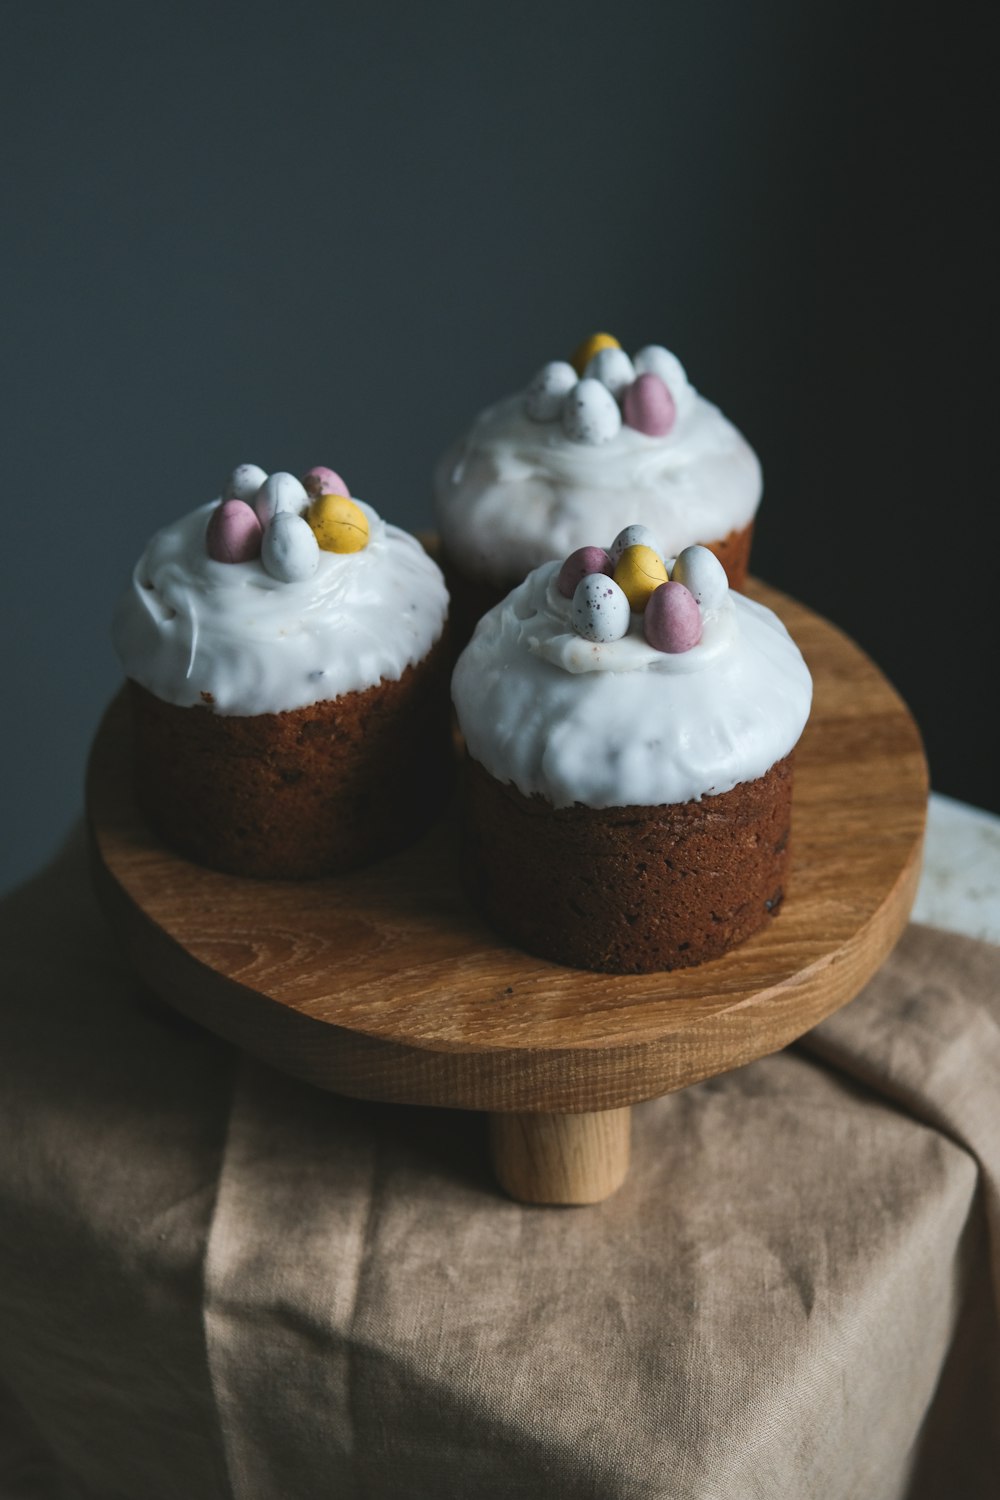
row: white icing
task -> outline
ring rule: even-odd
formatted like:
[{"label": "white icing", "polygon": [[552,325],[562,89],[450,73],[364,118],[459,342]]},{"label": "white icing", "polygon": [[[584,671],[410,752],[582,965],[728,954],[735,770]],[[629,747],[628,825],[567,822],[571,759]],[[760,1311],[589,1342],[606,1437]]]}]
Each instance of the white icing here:
[{"label": "white icing", "polygon": [[628,523],[646,524],[659,539],[664,552],[675,555],[690,544],[719,540],[753,520],[763,488],[759,462],[744,438],[714,405],[687,386],[673,392],[678,416],[670,433],[660,438],[641,433],[625,424],[601,444],[580,443],[567,436],[560,424],[541,424],[525,414],[523,392],[485,409],[466,436],[446,451],[433,476],[439,533],[448,552],[468,574],[501,585],[546,561],[564,557],[582,545],[603,545]]},{"label": "white icing", "polygon": [[688,652],[665,655],[644,641],[641,616],[634,616],[628,635],[619,640],[594,644],[572,631],[571,604],[557,589],[559,562],[539,567],[482,619],[454,669],[453,698],[468,751],[497,781],[513,783],[524,795],[539,794],[555,806],[648,806],[697,800],[761,776],[794,747],[808,718],[812,692],[811,675],[785,627],[769,609],[731,592],[718,609],[703,611],[703,640]]},{"label": "white icing", "polygon": [[236,564],[217,563],[205,553],[205,530],[216,501],[209,502],[158,532],[149,543],[114,614],[113,640],[127,675],[161,699],[183,707],[206,703],[225,716],[289,711],[401,677],[407,667],[421,661],[442,632],[449,600],[440,571],[414,537],[382,521],[373,509],[357,500],[370,522],[370,539],[364,550],[346,555],[320,551],[317,570],[305,580],[282,582],[269,575],[260,560]]}]

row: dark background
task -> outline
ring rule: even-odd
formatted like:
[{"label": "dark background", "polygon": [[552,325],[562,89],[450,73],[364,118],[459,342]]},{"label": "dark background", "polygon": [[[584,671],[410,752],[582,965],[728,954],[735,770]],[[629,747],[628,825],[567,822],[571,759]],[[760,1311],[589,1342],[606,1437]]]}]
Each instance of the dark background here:
[{"label": "dark background", "polygon": [[236,461],[296,471],[325,462],[388,517],[416,529],[430,524],[428,475],[435,455],[480,408],[601,327],[630,348],[663,341],[760,451],[766,476],[753,570],[836,621],[869,651],[907,698],[925,734],[935,789],[999,811],[996,742],[986,734],[996,690],[996,251],[981,223],[996,189],[992,63],[972,7],[647,2],[606,5],[246,5],[70,4],[5,7],[0,81],[4,118],[3,567],[2,885],[44,859],[79,810],[86,745],[120,675],[107,640],[111,607],[149,533],[215,492]]}]

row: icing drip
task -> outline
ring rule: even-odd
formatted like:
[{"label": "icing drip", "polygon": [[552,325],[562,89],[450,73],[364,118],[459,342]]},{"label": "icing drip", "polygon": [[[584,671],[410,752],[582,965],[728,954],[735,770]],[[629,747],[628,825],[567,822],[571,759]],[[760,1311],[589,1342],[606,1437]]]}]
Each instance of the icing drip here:
[{"label": "icing drip", "polygon": [[559,562],[537,568],[480,622],[453,673],[453,698],[468,751],[496,780],[513,783],[524,795],[540,794],[558,808],[578,803],[593,807],[648,806],[697,800],[759,777],[794,747],[808,718],[812,691],[810,673],[786,629],[771,611],[733,592],[715,609],[704,610],[702,641],[676,656],[657,651],[645,641],[638,616],[623,639],[592,643],[572,631],[570,602],[557,589]]},{"label": "icing drip", "polygon": [[677,394],[677,419],[667,436],[654,437],[623,424],[613,437],[597,445],[572,441],[558,423],[538,423],[526,414],[522,392],[484,410],[465,437],[449,449],[439,461],[434,480],[436,510],[442,541],[460,566],[475,576],[501,583],[551,559],[612,535],[629,523],[645,524],[656,534],[663,554],[676,554],[692,543],[718,540],[753,520],[763,488],[758,459],[744,438],[713,404],[688,386]]},{"label": "icing drip", "polygon": [[286,582],[270,576],[259,559],[234,564],[215,561],[206,554],[205,537],[208,521],[218,502],[213,500],[156,533],[145,550],[114,616],[113,640],[127,675],[163,700],[183,707],[208,703],[217,714],[242,715],[283,712],[371,687],[381,680],[398,680],[409,666],[421,661],[441,634],[449,602],[441,573],[413,536],[381,520],[375,511],[359,502],[370,524],[370,540],[362,551],[346,554],[321,551],[315,572],[305,580]]}]

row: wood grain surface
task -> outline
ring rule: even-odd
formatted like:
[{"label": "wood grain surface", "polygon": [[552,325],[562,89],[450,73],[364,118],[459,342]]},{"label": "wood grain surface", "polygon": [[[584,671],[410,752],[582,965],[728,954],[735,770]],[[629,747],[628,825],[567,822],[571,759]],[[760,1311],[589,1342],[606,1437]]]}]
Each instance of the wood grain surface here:
[{"label": "wood grain surface", "polygon": [[131,797],[129,725],[123,697],[112,703],[95,739],[88,775],[88,808],[95,878],[105,910],[145,982],[170,1004],[273,1065],[314,1084],[362,1098],[496,1111],[569,1113],[614,1109],[691,1084],[781,1048],[854,996],[885,959],[906,924],[916,889],[926,811],[927,771],[919,733],[904,703],[872,662],[835,627],[778,592],[751,580],[747,592],[776,609],[798,642],[815,678],[814,709],[797,754],[791,880],[781,913],[763,932],[720,960],[675,974],[605,976],[556,966],[502,945],[470,906],[459,873],[459,831],[455,809],[412,849],[351,876],[296,884],[243,879],[203,869],[161,847],[142,822]]},{"label": "wood grain surface", "polygon": [[628,1174],[631,1137],[631,1108],[624,1108],[595,1112],[570,1114],[492,1113],[490,1117],[491,1160],[499,1184],[517,1201],[532,1204],[586,1205],[603,1201],[620,1187]]}]

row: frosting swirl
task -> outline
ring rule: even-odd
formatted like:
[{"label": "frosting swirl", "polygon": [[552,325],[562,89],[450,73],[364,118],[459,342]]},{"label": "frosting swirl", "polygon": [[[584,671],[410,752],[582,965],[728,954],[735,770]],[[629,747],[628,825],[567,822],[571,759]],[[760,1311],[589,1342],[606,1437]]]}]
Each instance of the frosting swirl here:
[{"label": "frosting swirl", "polygon": [[649,806],[698,800],[761,776],[794,748],[809,715],[812,679],[795,643],[772,610],[729,592],[718,609],[704,611],[702,641],[686,652],[670,656],[646,644],[637,620],[623,639],[593,643],[572,632],[571,603],[557,589],[558,561],[540,566],[481,620],[453,675],[453,698],[468,751],[497,781],[513,783],[524,795],[539,794],[555,806]]},{"label": "frosting swirl", "polygon": [[676,423],[667,435],[655,438],[624,424],[610,440],[595,446],[572,441],[559,424],[534,422],[525,412],[523,392],[507,398],[483,411],[467,434],[442,455],[434,474],[435,505],[442,542],[457,563],[473,575],[499,584],[590,542],[595,533],[612,535],[628,523],[643,523],[656,534],[665,553],[676,554],[693,543],[718,540],[753,520],[762,492],[761,466],[747,441],[717,408],[687,385],[678,395]]},{"label": "frosting swirl", "polygon": [[162,700],[181,706],[205,705],[222,715],[251,715],[289,711],[401,677],[407,668],[421,660],[442,633],[449,599],[440,570],[412,535],[383,521],[372,508],[357,500],[370,522],[369,544],[361,551],[344,555],[320,550],[317,569],[307,580],[284,582],[269,574],[259,559],[232,564],[213,560],[205,550],[206,527],[218,501],[209,501],[154,535],[135,567],[130,586],[116,607],[112,637],[126,674]]}]

